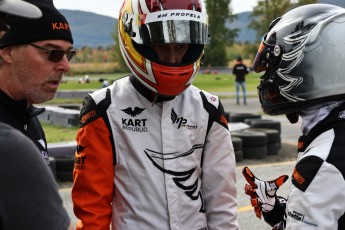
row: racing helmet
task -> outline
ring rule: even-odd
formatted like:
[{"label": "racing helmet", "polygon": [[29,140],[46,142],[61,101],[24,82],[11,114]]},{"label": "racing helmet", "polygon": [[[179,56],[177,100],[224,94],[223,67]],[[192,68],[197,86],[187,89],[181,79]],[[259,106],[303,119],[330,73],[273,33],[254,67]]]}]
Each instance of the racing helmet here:
[{"label": "racing helmet", "polygon": [[263,111],[267,114],[272,115],[286,114],[291,123],[298,121],[298,112],[310,106],[330,101],[342,100],[345,99],[345,44],[344,40],[345,34],[345,9],[337,6],[326,4],[309,4],[293,9],[282,16],[276,19],[270,24],[268,33],[264,35],[258,50],[253,66],[254,72],[261,72],[265,71],[258,86],[258,94]]},{"label": "racing helmet", "polygon": [[[119,44],[122,55],[128,67],[134,76],[148,89],[162,96],[175,96],[181,93],[190,86],[199,69],[203,59],[204,47],[208,39],[208,18],[203,0],[125,0],[120,11],[118,27],[119,33]],[[151,45],[165,45],[167,44],[189,44],[188,49],[180,64],[169,63],[160,61],[157,54],[151,47]]]}]

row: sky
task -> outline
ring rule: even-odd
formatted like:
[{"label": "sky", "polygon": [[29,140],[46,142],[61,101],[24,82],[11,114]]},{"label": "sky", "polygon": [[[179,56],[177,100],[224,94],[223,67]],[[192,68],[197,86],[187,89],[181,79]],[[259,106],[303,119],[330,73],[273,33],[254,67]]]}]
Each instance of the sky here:
[{"label": "sky", "polygon": [[[78,10],[91,12],[112,17],[118,18],[119,11],[122,4],[124,0],[54,0],[54,4],[56,8],[61,9]],[[231,5],[234,14],[235,14],[247,11],[251,11],[256,4],[258,0],[231,0]]]}]

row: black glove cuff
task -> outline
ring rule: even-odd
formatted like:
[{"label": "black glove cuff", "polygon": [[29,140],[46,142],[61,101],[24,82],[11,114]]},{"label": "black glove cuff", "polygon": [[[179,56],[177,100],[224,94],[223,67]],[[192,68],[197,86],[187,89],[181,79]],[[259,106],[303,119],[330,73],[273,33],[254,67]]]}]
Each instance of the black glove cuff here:
[{"label": "black glove cuff", "polygon": [[276,196],[274,208],[271,211],[267,212],[263,212],[263,216],[266,223],[267,223],[272,227],[279,223],[280,222],[285,220],[284,218],[286,206],[286,199],[281,197],[280,196],[278,200],[278,197]]}]

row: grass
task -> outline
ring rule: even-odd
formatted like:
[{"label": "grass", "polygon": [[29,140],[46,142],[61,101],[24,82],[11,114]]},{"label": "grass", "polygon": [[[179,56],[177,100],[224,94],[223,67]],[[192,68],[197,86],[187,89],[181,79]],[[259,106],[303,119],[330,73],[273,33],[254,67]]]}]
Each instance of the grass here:
[{"label": "grass", "polygon": [[[198,74],[192,84],[199,88],[211,92],[235,92],[235,80],[234,75],[230,74]],[[85,76],[80,75],[65,78],[65,83],[61,84],[59,88],[61,90],[93,90],[101,88],[102,84],[99,80],[100,78],[106,79],[111,82],[126,75],[124,74],[99,74],[90,76],[91,82],[87,84],[82,84],[78,83],[79,78],[83,78]],[[251,73],[246,76],[247,91],[256,91],[256,87],[259,81],[260,74],[255,73]]]},{"label": "grass", "polygon": [[[199,88],[205,90],[209,92],[235,92],[235,79],[234,75],[230,74],[199,74],[194,81],[193,85],[194,85]],[[259,78],[260,74],[255,73],[251,73],[246,76],[246,87],[248,92],[256,91],[256,88],[259,81]]]},{"label": "grass", "polygon": [[[233,74],[199,74],[195,79],[193,85],[201,89],[205,90],[209,92],[235,92],[235,82]],[[91,83],[87,84],[82,84],[78,83],[79,78],[85,77],[81,75],[72,77],[66,76],[64,80],[67,81],[60,85],[60,90],[95,90],[101,88],[102,84],[99,80],[100,78],[107,79],[111,82],[126,75],[124,74],[98,74],[96,75],[90,75]],[[78,127],[72,127],[66,128],[64,127],[46,124],[42,124],[44,130],[46,134],[47,142],[49,143],[70,141],[74,141],[77,131]],[[246,76],[246,80],[247,92],[256,92],[256,88],[259,81],[259,74],[251,73]],[[83,99],[74,99],[56,98],[51,101],[45,104],[82,104]]]},{"label": "grass", "polygon": [[48,143],[63,142],[74,141],[75,139],[78,128],[79,127],[74,126],[70,127],[65,127],[47,124],[43,122],[41,122],[43,129],[45,132],[46,138]]}]

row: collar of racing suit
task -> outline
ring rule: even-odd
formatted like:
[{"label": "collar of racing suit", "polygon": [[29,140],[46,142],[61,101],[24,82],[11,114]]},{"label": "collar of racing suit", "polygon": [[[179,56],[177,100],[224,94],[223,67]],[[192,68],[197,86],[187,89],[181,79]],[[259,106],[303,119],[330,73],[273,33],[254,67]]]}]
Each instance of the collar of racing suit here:
[{"label": "collar of racing suit", "polygon": [[307,135],[311,129],[326,117],[328,116],[333,109],[341,105],[344,101],[330,101],[332,102],[328,102],[310,107],[305,109],[301,111],[299,115],[301,116],[302,120],[301,130],[303,134],[303,135]]},{"label": "collar of racing suit", "polygon": [[331,129],[336,126],[345,126],[345,102],[341,101],[342,102],[335,102],[333,101],[320,106],[312,107],[310,109],[302,111],[300,115],[302,118],[302,130],[304,134],[303,136],[299,137],[298,144],[298,152],[304,152],[308,146],[317,136],[326,131]]},{"label": "collar of racing suit", "polygon": [[137,91],[148,100],[153,104],[165,101],[173,100],[176,97],[174,96],[164,96],[150,90],[141,83],[140,82],[134,75],[130,75],[129,78],[132,84]]}]

